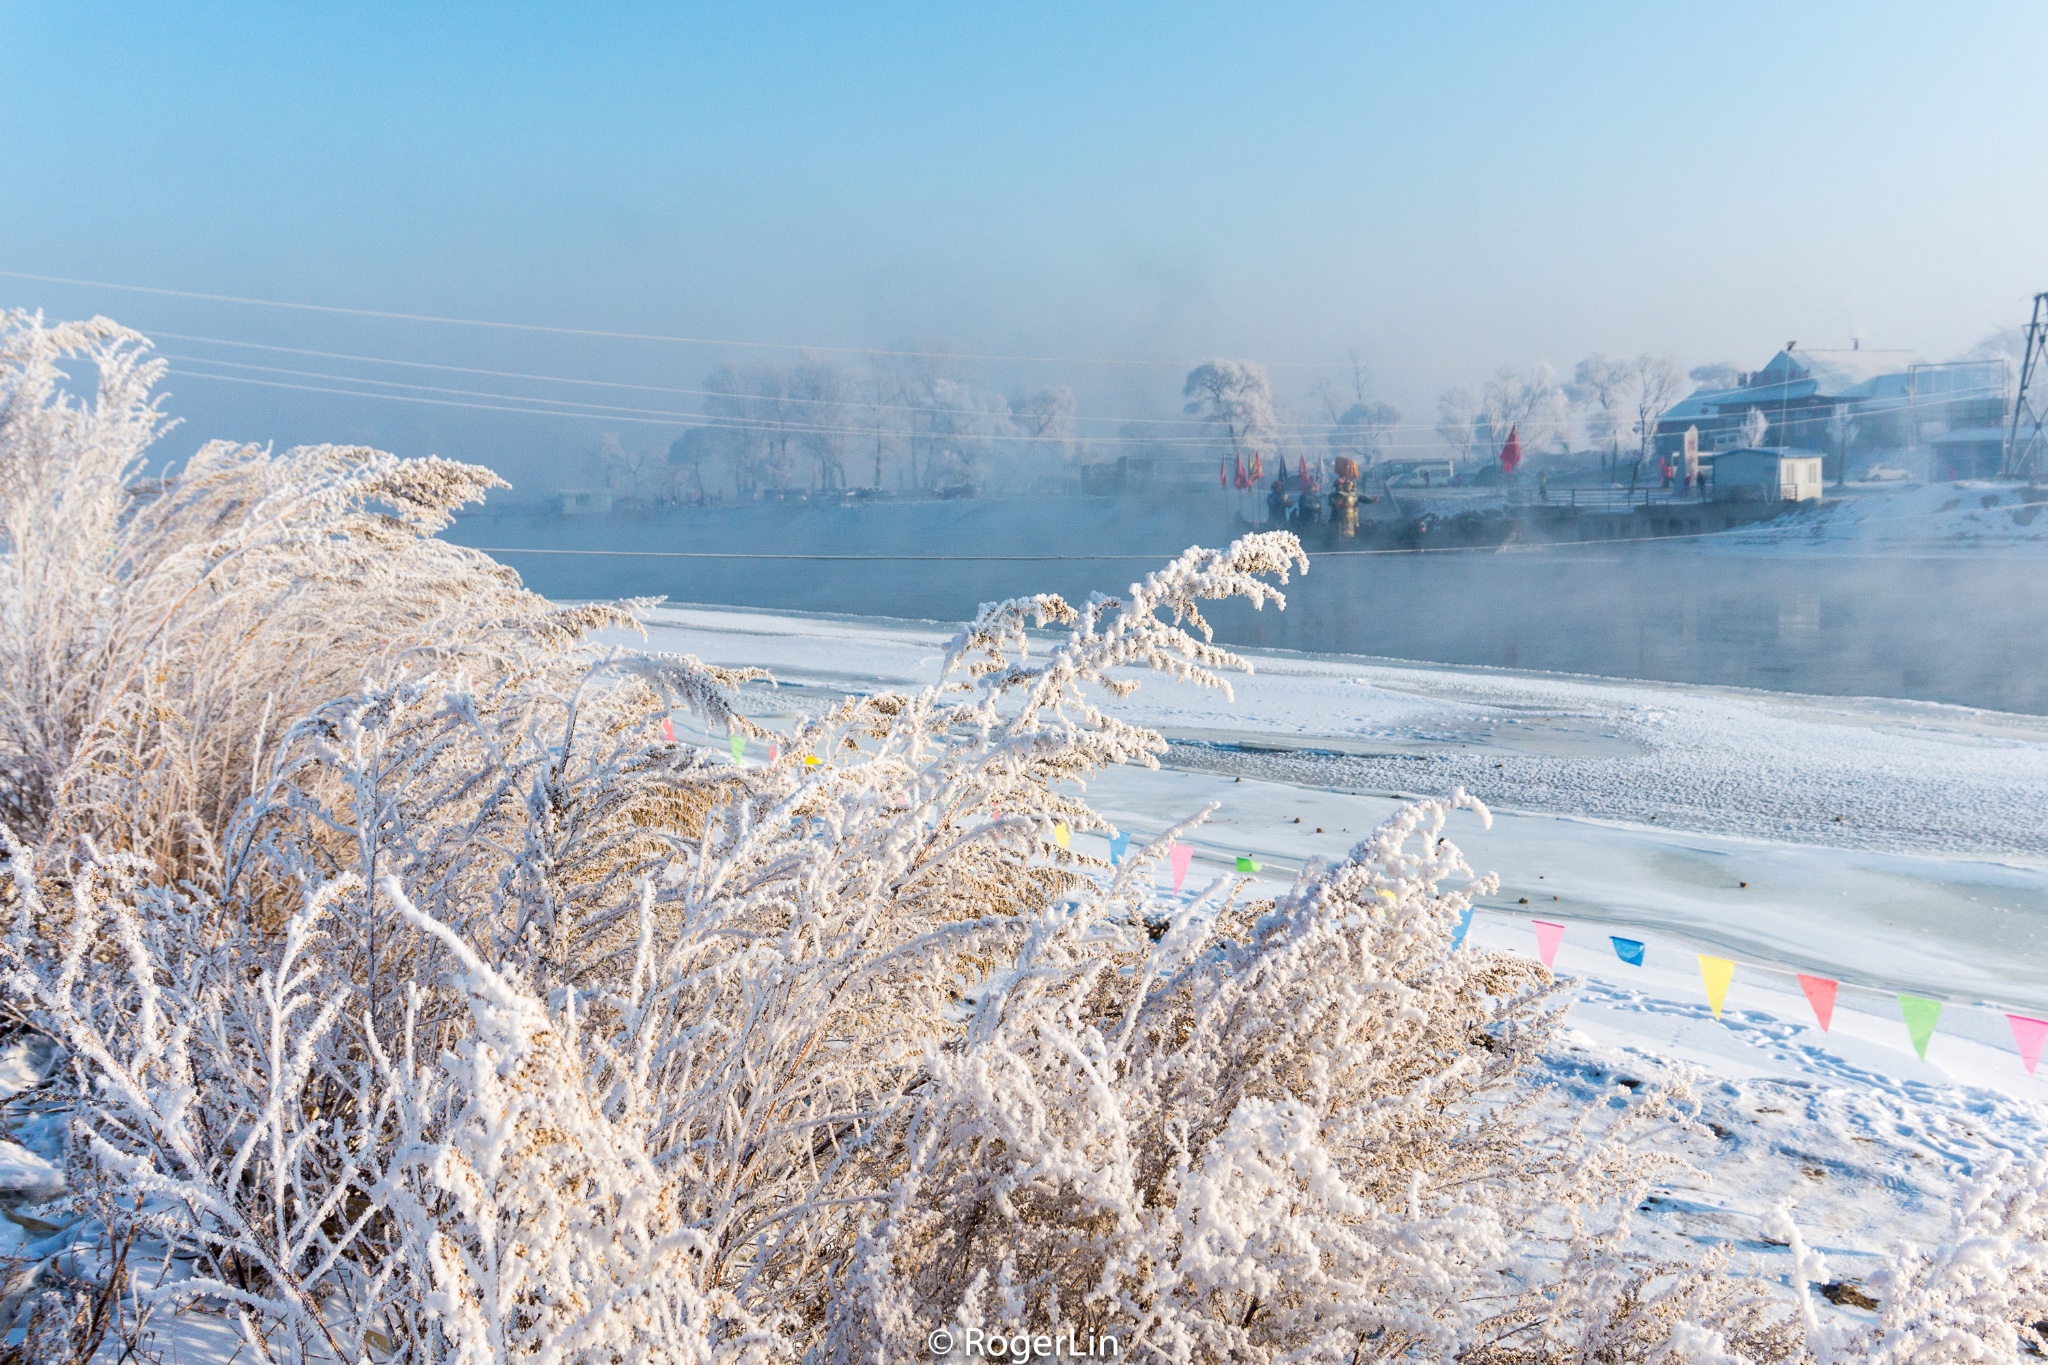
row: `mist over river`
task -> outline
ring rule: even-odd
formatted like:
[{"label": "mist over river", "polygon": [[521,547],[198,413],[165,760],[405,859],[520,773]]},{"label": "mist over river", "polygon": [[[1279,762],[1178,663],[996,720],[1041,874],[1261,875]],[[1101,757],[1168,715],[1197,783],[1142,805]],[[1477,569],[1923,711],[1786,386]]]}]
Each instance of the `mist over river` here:
[{"label": "mist over river", "polygon": [[[1227,604],[1212,615],[1220,641],[1248,646],[1825,694],[1902,697],[2048,715],[2048,558],[2027,550],[1938,545],[1880,553],[1719,537],[1694,541],[1371,556],[1311,553],[1312,571],[1288,584],[1285,613]],[[462,518],[446,535],[453,542],[489,548],[538,592],[559,599],[662,595],[671,601],[947,621],[965,620],[981,602],[1046,590],[1080,601],[1094,590],[1113,594],[1189,544],[1224,545],[1234,533],[1228,514],[1214,505],[1083,498],[1017,498],[840,506],[763,504],[658,514],[570,518],[517,508]],[[912,555],[960,558],[847,560],[661,558],[676,551],[722,554]],[[1135,559],[977,560],[975,556],[1135,555]],[[602,555],[518,551],[604,551]]]}]

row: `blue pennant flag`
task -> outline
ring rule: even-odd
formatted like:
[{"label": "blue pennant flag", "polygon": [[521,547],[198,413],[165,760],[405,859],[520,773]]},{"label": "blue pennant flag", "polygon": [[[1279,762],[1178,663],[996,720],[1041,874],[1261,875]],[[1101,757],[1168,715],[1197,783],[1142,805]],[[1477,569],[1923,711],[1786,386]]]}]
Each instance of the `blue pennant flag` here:
[{"label": "blue pennant flag", "polygon": [[1461,915],[1453,937],[1452,947],[1453,951],[1458,950],[1464,941],[1474,920],[1475,908],[1468,907]]},{"label": "blue pennant flag", "polygon": [[1130,838],[1129,833],[1119,833],[1110,840],[1110,859],[1113,865],[1119,864],[1128,849]]},{"label": "blue pennant flag", "polygon": [[1611,936],[1611,942],[1619,959],[1628,964],[1639,967],[1644,964],[1644,942],[1615,936]]}]

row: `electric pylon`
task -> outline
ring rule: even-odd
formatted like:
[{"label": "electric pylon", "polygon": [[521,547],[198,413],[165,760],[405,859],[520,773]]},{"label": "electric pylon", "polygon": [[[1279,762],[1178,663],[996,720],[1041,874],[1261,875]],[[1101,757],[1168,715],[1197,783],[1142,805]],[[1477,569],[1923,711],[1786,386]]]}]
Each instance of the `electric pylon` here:
[{"label": "electric pylon", "polygon": [[2048,471],[2048,376],[2041,372],[2048,363],[2048,291],[2034,296],[2032,317],[2027,329],[2025,350],[2012,419],[2005,443],[2000,476],[2010,478],[2037,478]]}]

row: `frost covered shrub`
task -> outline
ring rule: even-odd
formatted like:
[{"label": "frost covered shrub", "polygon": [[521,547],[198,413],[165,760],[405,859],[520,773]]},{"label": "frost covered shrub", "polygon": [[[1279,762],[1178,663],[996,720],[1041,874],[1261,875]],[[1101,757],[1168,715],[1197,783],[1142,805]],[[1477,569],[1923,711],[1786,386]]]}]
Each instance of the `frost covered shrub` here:
[{"label": "frost covered shrub", "polygon": [[[465,466],[325,447],[282,453],[217,445],[153,479],[138,472],[158,420],[141,340],[103,321],[60,328],[11,314],[0,340],[0,793],[9,862],[0,909],[10,1007],[66,1046],[75,1098],[72,1186],[139,1249],[123,1295],[131,1316],[194,1303],[231,1316],[255,1359],[436,1361],[901,1360],[940,1326],[1105,1336],[1139,1359],[1583,1361],[1786,1359],[1796,1321],[1712,1267],[1635,1266],[1621,1252],[1629,1215],[1663,1166],[1637,1140],[1671,1116],[1662,1097],[1619,1098],[1612,1121],[1556,1127],[1517,1078],[1555,1031],[1551,978],[1526,960],[1449,948],[1457,919],[1487,889],[1445,834],[1462,797],[1418,804],[1274,901],[1244,904],[1228,880],[1186,903],[1153,890],[1173,830],[1112,869],[1053,840],[1054,824],[1107,831],[1079,794],[1105,765],[1156,762],[1164,741],[1104,709],[1151,670],[1212,687],[1241,662],[1209,642],[1200,603],[1234,596],[1269,605],[1302,553],[1285,533],[1187,553],[1113,602],[1034,597],[985,607],[924,692],[851,699],[784,738],[778,763],[741,769],[654,737],[659,713],[688,706],[711,728],[756,733],[734,700],[751,675],[598,647],[589,635],[623,611],[557,612],[488,560],[430,535],[492,476]],[[94,402],[66,397],[67,359],[98,370]]]}]

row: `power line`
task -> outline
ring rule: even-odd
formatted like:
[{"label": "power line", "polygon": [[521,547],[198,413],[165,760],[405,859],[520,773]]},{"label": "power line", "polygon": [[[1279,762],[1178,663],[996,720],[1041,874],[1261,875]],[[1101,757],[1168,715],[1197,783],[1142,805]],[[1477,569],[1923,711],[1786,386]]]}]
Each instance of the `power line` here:
[{"label": "power line", "polygon": [[[988,442],[1042,446],[1059,444],[1061,439],[1027,434],[920,431],[905,427],[833,425],[577,403],[572,400],[528,399],[521,396],[460,390],[252,366],[245,367],[333,380],[337,383],[373,383],[459,396],[431,397],[416,393],[393,393],[207,372],[181,367],[187,364],[229,365],[235,363],[178,357],[182,366],[171,371],[176,376],[268,388],[536,416],[660,426],[672,428],[697,426],[723,430],[800,435],[832,435],[870,439],[879,436],[914,439],[942,444]],[[1224,453],[1234,448],[1228,435],[1189,433],[1165,437],[1088,436],[1069,439],[1085,444],[1152,446],[1163,440],[1185,447],[1204,447]],[[1383,446],[1390,450],[1436,449],[1433,441]],[[472,398],[496,398],[501,402],[477,402]]]},{"label": "power line", "polygon": [[[163,352],[164,360],[307,378],[470,397],[683,418],[694,421],[727,422],[750,428],[869,434],[876,430],[873,425],[805,424],[778,418],[631,408],[559,398],[529,398],[523,395],[475,391],[376,378]],[[884,411],[921,415],[989,417],[990,410],[890,403],[879,404],[860,399],[816,398],[782,394],[752,394],[741,391],[696,389],[557,377],[418,362],[360,357],[265,346],[261,349],[478,375],[722,399],[743,403],[823,406],[839,410]],[[1139,423],[1213,430],[1213,423],[1200,419],[1076,418],[1083,421]],[[1309,423],[1275,423],[1276,429],[1319,433],[1343,427]],[[179,371],[196,377],[225,378],[192,371]]]},{"label": "power line", "polygon": [[[1110,357],[1076,357],[888,349],[685,336],[478,319],[237,296],[15,271],[0,270],[0,277],[157,296],[334,315],[588,338],[727,348],[936,359],[1145,368],[1180,368],[1187,361]],[[1346,367],[1333,362],[1276,362],[1272,368],[1339,369]]]},{"label": "power line", "polygon": [[[240,341],[151,329],[150,337],[292,355],[501,378],[689,396],[729,398],[739,401],[763,401],[915,413],[986,415],[984,410],[947,408],[919,404],[881,403],[862,398],[817,398],[785,394],[763,395],[738,391],[641,384],[436,363]],[[1208,427],[1213,424],[1202,418],[1094,417],[1076,414],[1074,421],[1179,427]],[[1276,429],[1294,431],[1334,431],[1346,429],[1343,423],[1275,422]],[[166,358],[260,370],[264,367],[206,357],[179,357],[164,353]],[[387,384],[393,381],[319,373],[315,377],[364,383]],[[1386,429],[1423,429],[1426,424],[1397,424]],[[301,370],[281,373],[310,374]]]}]

